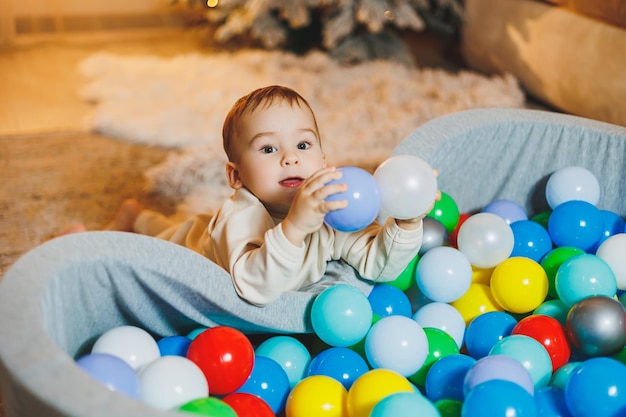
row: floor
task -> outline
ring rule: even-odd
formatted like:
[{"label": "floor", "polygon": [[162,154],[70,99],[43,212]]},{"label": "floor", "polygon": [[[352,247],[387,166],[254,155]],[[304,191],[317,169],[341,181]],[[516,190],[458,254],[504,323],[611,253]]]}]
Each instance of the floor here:
[{"label": "floor", "polygon": [[61,37],[50,39],[23,39],[12,49],[0,49],[0,135],[11,135],[49,131],[82,130],[85,117],[89,114],[89,104],[82,100],[79,93],[82,81],[77,69],[78,64],[84,59],[94,53],[102,51],[124,54],[149,54],[165,56],[199,51],[203,44],[202,33],[198,31],[185,31],[181,29],[161,29],[157,31],[130,31],[100,34],[86,34]]}]

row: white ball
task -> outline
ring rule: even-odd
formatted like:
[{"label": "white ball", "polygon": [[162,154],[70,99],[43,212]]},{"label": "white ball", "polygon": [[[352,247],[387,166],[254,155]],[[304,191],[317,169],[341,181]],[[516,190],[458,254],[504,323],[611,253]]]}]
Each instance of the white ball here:
[{"label": "white ball", "polygon": [[567,166],[556,171],[551,174],[546,185],[545,194],[548,205],[553,209],[566,201],[577,200],[585,201],[593,205],[597,205],[600,197],[600,185],[594,174],[585,168],[578,166]]},{"label": "white ball", "polygon": [[382,210],[392,217],[399,219],[409,219],[417,217],[426,213],[434,203],[438,187],[436,177],[432,167],[421,158],[411,155],[397,155],[386,160],[375,170],[374,177],[378,184],[380,192]]},{"label": "white ball", "polygon": [[607,263],[614,272],[617,282],[618,289],[622,290],[626,290],[626,233],[620,233],[607,238],[596,251],[596,255]]},{"label": "white ball", "polygon": [[417,285],[424,296],[433,301],[448,303],[456,300],[460,298],[467,292],[472,281],[472,270],[470,262],[464,254],[458,250],[454,248],[446,246],[440,246],[432,249],[425,253],[417,264],[416,275]]},{"label": "white ball", "polygon": [[489,213],[479,213],[471,216],[465,220],[459,229],[457,237],[457,244],[460,251],[467,257],[471,264],[479,268],[493,268],[511,255],[514,245],[514,234],[509,224],[501,217],[495,214]]},{"label": "white ball", "polygon": [[420,307],[413,316],[413,319],[424,328],[437,328],[444,331],[454,339],[459,349],[462,347],[466,328],[465,320],[459,311],[454,307],[447,303],[437,302],[433,302]]},{"label": "white ball", "polygon": [[100,336],[96,341],[92,349],[91,353],[106,353],[120,358],[127,362],[134,370],[138,370],[143,366],[151,362],[160,357],[160,353],[158,345],[154,338],[146,331],[138,327],[132,326],[120,326],[111,329]]},{"label": "white ball", "polygon": [[193,400],[208,397],[209,393],[208,383],[201,369],[193,362],[185,357],[172,355],[159,358],[148,365],[140,372],[139,377],[141,388],[142,400],[153,407],[164,410],[177,408]]}]

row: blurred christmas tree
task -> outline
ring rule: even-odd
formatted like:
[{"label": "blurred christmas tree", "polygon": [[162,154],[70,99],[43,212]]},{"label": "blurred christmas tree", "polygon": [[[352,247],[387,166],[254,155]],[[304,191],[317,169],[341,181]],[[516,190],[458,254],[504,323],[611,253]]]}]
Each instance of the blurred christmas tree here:
[{"label": "blurred christmas tree", "polygon": [[372,59],[387,59],[406,60],[407,48],[399,35],[399,31],[423,32],[427,28],[446,36],[456,36],[463,19],[462,0],[172,0],[173,5],[202,15],[201,21],[214,27],[213,37],[216,42],[222,44],[238,39],[252,40],[255,45],[268,49],[282,48],[301,53],[313,48],[324,49],[342,63],[354,63]]}]

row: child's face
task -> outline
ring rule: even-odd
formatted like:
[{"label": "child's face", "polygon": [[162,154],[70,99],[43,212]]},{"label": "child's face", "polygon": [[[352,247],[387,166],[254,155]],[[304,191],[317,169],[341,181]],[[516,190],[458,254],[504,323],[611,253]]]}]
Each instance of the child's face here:
[{"label": "child's face", "polygon": [[266,108],[259,108],[241,118],[234,145],[236,160],[228,163],[227,171],[231,187],[236,189],[244,187],[254,194],[266,207],[271,214],[277,217],[284,217],[288,212],[294,197],[304,180],[312,174],[325,166],[325,160],[313,115],[306,106],[290,105],[286,102],[278,102]]}]

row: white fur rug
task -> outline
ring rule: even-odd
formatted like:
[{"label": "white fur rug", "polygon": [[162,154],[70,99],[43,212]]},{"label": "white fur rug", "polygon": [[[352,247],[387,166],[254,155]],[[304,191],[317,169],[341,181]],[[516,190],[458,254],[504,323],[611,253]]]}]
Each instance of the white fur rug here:
[{"label": "white fur rug", "polygon": [[167,59],[148,56],[122,56],[107,54],[95,54],[82,62],[79,69],[87,82],[81,93],[84,99],[93,103],[93,115],[89,123],[91,129],[128,141],[174,148],[172,155],[162,164],[145,173],[151,191],[180,201],[179,210],[188,213],[216,209],[230,192],[224,177],[225,156],[221,148],[221,130],[224,117],[236,99],[256,88],[272,84],[281,84],[294,88],[308,100],[316,114],[324,148],[330,164],[373,166],[386,158],[400,141],[423,122],[444,114],[479,107],[523,107],[524,95],[513,76],[487,77],[471,72],[450,73],[436,69],[411,69],[396,63],[384,61],[371,62],[349,67],[341,66],[319,51],[300,57],[283,52],[245,50],[235,53],[197,54],[183,55]]}]

